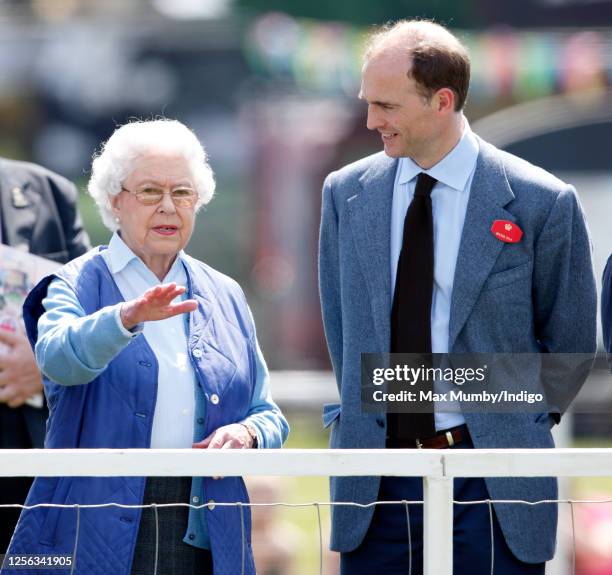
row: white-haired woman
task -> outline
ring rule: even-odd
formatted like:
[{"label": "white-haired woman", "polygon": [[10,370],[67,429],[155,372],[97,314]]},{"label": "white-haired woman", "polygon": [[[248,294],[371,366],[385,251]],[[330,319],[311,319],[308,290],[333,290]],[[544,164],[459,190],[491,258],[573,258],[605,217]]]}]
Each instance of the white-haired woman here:
[{"label": "white-haired woman", "polygon": [[[270,397],[267,369],[257,343],[253,320],[240,287],[234,281],[182,252],[193,230],[196,211],[213,197],[214,179],[201,144],[190,130],[175,120],[133,122],[117,129],[93,162],[89,191],[100,209],[103,221],[114,233],[108,247],[98,247],[60,269],[33,289],[23,309],[27,330],[43,375],[50,412],[46,440],[47,448],[278,448],[289,433],[286,421]],[[10,554],[71,555],[77,541],[76,573],[141,574],[160,574],[255,573],[250,546],[250,516],[246,508],[214,505],[220,502],[247,502],[247,494],[241,478],[151,478],[133,477],[99,478],[37,478],[26,503],[91,504],[115,502],[127,505],[175,503],[210,504],[200,509],[182,507],[153,509],[122,508],[84,509],[39,508],[23,512],[11,543]]]}]

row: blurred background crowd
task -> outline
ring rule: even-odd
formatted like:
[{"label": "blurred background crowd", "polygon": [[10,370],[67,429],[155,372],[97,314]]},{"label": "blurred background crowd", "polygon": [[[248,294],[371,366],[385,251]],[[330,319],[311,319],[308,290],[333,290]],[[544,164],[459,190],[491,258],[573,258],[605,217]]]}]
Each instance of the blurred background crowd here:
[{"label": "blurred background crowd", "polygon": [[[241,282],[256,317],[260,341],[270,368],[275,371],[274,396],[289,414],[294,430],[288,446],[319,447],[326,445],[320,424],[320,405],[335,393],[320,318],[317,287],[316,256],[321,184],[326,173],[381,147],[379,137],[365,129],[366,106],[358,100],[362,43],[371,25],[402,18],[427,17],[449,26],[469,46],[474,72],[466,112],[473,130],[486,139],[549,170],[577,187],[591,230],[598,278],[612,249],[612,165],[609,146],[612,123],[612,0],[465,0],[389,0],[350,2],[315,0],[0,0],[0,156],[35,161],[72,179],[84,190],[94,150],[121,124],[132,118],[172,117],[190,126],[204,143],[217,179],[217,196],[201,215],[188,252]],[[315,510],[299,511],[277,515],[268,539],[280,547],[258,553],[284,558],[262,574],[312,574],[319,563]],[[573,436],[578,445],[606,445],[612,433],[612,392],[598,379],[585,389],[574,417]],[[585,539],[578,567],[584,575],[611,574],[612,504],[579,518],[585,528],[605,534]],[[298,501],[327,500],[325,481],[297,479],[253,485],[262,497]],[[82,192],[80,206],[94,246],[109,239],[91,200]],[[576,493],[612,492],[611,484],[575,484]],[[607,533],[608,546],[599,550],[590,547]]]}]

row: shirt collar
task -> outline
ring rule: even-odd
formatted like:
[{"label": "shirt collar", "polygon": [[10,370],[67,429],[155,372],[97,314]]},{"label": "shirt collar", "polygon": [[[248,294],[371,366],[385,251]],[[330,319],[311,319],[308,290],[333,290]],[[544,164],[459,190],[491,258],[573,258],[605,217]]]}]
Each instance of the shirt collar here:
[{"label": "shirt collar", "polygon": [[[130,262],[135,260],[140,262],[146,267],[144,263],[127,245],[122,239],[117,231],[115,232],[110,240],[106,254],[106,261],[112,274],[120,273]],[[185,251],[181,250],[178,254],[169,272],[183,259]]]},{"label": "shirt collar", "polygon": [[406,184],[423,172],[427,174],[446,185],[458,191],[464,190],[468,180],[475,167],[479,152],[478,142],[468,123],[464,117],[464,130],[461,138],[455,147],[442,159],[428,170],[424,170],[409,157],[400,158],[398,184]]}]

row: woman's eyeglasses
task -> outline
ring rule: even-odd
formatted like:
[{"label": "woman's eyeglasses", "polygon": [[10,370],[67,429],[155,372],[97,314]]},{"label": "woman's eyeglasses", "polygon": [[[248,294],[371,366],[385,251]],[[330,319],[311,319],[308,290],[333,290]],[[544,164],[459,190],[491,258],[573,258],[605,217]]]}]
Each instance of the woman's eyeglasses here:
[{"label": "woman's eyeglasses", "polygon": [[142,204],[150,206],[160,203],[166,193],[169,193],[173,202],[176,207],[187,208],[193,207],[197,201],[198,195],[194,190],[187,188],[180,188],[167,192],[158,188],[148,187],[138,191],[132,191],[122,187],[122,191],[135,195],[137,200]]}]

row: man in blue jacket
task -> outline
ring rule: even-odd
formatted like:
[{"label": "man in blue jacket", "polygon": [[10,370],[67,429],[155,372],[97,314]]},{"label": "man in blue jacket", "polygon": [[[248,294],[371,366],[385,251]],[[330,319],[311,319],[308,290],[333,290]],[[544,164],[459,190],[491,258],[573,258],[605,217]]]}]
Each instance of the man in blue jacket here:
[{"label": "man in blue jacket", "polygon": [[[595,353],[596,297],[589,238],[584,217],[574,189],[545,171],[488,144],[472,132],[463,114],[469,84],[470,64],[466,48],[444,28],[431,22],[403,21],[374,35],[365,54],[360,97],[368,106],[367,128],[380,132],[385,151],[352,163],[327,177],[323,191],[320,239],[320,291],[325,332],[341,398],[340,405],[328,406],[323,417],[331,428],[330,445],[334,448],[545,448],[554,446],[550,430],[560,414],[441,412],[425,414],[381,414],[363,412],[360,402],[361,354],[382,352],[423,353]],[[487,505],[455,506],[454,574],[489,574],[493,554],[496,574],[544,574],[545,562],[554,556],[557,515],[556,505],[495,505],[491,527]],[[404,506],[342,507],[332,507],[332,549],[340,551],[342,575],[409,573],[411,556],[413,575],[422,572],[422,507],[410,506],[412,548],[410,554]],[[455,500],[553,500],[558,497],[555,478],[455,479]],[[363,477],[331,479],[332,500],[360,502],[422,500],[422,479]],[[568,386],[576,384],[577,373],[564,373]]]}]

